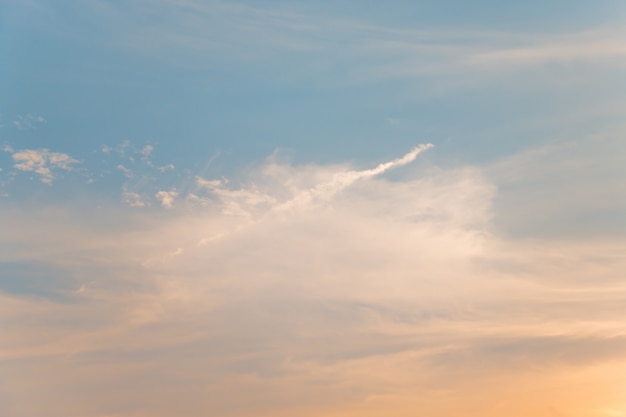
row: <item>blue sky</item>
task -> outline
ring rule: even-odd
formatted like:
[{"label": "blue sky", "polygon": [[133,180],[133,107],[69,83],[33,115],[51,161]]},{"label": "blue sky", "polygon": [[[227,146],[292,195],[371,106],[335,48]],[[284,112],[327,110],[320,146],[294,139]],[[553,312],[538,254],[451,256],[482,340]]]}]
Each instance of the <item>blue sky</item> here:
[{"label": "blue sky", "polygon": [[[53,6],[35,2],[4,2],[3,11],[2,117],[6,125],[21,115],[41,115],[49,122],[31,132],[2,131],[5,142],[42,146],[52,142],[66,153],[86,158],[104,144],[112,146],[127,139],[138,146],[157,145],[155,155],[196,169],[218,151],[226,167],[257,161],[277,149],[289,150],[298,160],[323,162],[350,159],[369,162],[399,154],[418,141],[436,141],[449,155],[470,161],[483,160],[520,150],[567,132],[562,125],[537,120],[558,117],[607,102],[619,102],[623,92],[620,69],[607,64],[617,59],[610,50],[597,57],[582,50],[570,56],[551,57],[549,53],[533,58],[494,57],[491,62],[469,63],[474,55],[511,49],[540,48],[545,44],[576,46],[582,41],[590,49],[618,38],[623,17],[617,2],[554,2],[551,7],[530,3],[484,3],[450,2],[423,4],[402,2],[392,6],[364,5],[356,8],[348,2],[310,4],[294,2],[247,4],[206,3],[184,7],[172,2],[147,3],[59,2]],[[593,131],[620,117],[594,112],[569,129]]]},{"label": "blue sky", "polygon": [[[122,200],[124,191],[152,196],[162,187],[185,187],[198,175],[218,178],[238,175],[277,152],[295,163],[336,163],[347,161],[363,166],[398,156],[419,143],[433,142],[438,148],[425,158],[440,166],[492,164],[513,154],[578,140],[622,128],[624,103],[622,6],[614,2],[554,2],[549,6],[529,3],[416,3],[399,3],[392,6],[354,5],[348,2],[297,3],[142,2],[116,3],[94,1],[69,3],[3,2],[2,49],[3,59],[0,108],[3,145],[14,151],[45,149],[72,157],[71,169],[55,169],[64,179],[40,185],[38,176],[17,170],[10,151],[0,156],[3,170],[2,187],[6,203],[43,194],[45,199],[88,193],[99,195],[97,204]],[[140,150],[153,147],[148,159]]]},{"label": "blue sky", "polygon": [[0,1],[0,328],[9,336],[0,345],[0,413],[18,417],[54,416],[355,416],[420,415],[593,417],[626,415],[624,344],[626,216],[626,5],[619,1],[415,1],[411,2],[134,0],[16,1]]}]

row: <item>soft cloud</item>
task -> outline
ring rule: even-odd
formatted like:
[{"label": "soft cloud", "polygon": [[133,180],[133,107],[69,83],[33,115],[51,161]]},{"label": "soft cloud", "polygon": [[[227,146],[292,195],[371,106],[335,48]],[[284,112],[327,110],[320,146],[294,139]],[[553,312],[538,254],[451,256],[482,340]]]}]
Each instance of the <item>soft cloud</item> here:
[{"label": "soft cloud", "polygon": [[134,207],[146,207],[150,205],[149,202],[147,202],[143,201],[142,197],[140,194],[133,192],[123,192],[123,199],[129,206]]},{"label": "soft cloud", "polygon": [[172,164],[168,164],[157,168],[159,172],[164,173],[162,172],[170,171],[175,169],[175,166]]},{"label": "soft cloud", "polygon": [[[52,210],[4,211],[6,233],[0,234],[0,267],[10,260],[13,276],[30,277],[28,286],[17,288],[0,279],[0,322],[4,331],[0,346],[4,374],[13,382],[0,388],[11,401],[0,406],[8,415],[119,416],[123,417],[224,415],[237,416],[415,416],[603,416],[598,410],[623,410],[622,378],[626,369],[623,317],[626,294],[622,283],[626,246],[624,240],[516,240],[497,236],[492,223],[496,184],[478,168],[416,170],[409,165],[390,180],[384,172],[414,160],[418,151],[368,170],[346,166],[293,166],[269,160],[241,184],[197,178],[194,191],[169,211],[141,212],[109,210],[104,212]],[[129,192],[124,196],[138,204],[142,196]],[[161,194],[162,204],[174,189]],[[46,281],[36,273],[46,269]]]},{"label": "soft cloud", "polygon": [[[369,82],[392,78],[444,78],[446,85],[460,86],[489,78],[491,74],[514,71],[557,63],[588,63],[598,67],[622,68],[626,59],[626,49],[620,40],[625,36],[622,28],[600,27],[576,32],[536,33],[513,31],[441,28],[426,24],[418,29],[392,27],[369,22],[301,11],[296,8],[261,8],[253,6],[189,1],[181,2],[157,1],[133,6],[114,6],[106,13],[99,14],[120,29],[119,45],[142,54],[154,54],[166,59],[173,66],[183,65],[187,68],[206,68],[223,62],[242,61],[247,63],[253,60],[258,65],[272,65],[277,55],[293,63],[290,67],[274,67],[272,73],[282,77],[288,70],[290,76],[318,74],[321,82],[328,82],[329,75],[336,76],[334,69],[342,68],[346,76],[334,81],[341,83]],[[140,31],[135,25],[129,25],[121,16],[146,14],[167,15],[169,19],[162,25],[145,24]]]},{"label": "soft cloud", "polygon": [[496,217],[494,221],[500,230],[520,236],[562,237],[567,236],[623,236],[626,232],[626,224],[621,220],[626,209],[626,189],[620,185],[626,173],[626,147],[621,131],[613,134],[594,135],[576,140],[561,141],[536,147],[499,160],[485,167],[485,173],[499,184],[500,192],[494,202]]},{"label": "soft cloud", "polygon": [[126,178],[133,178],[134,176],[133,171],[121,164],[118,164],[116,168],[122,172]]},{"label": "soft cloud", "polygon": [[[28,172],[34,172],[39,175],[40,181],[47,184],[51,184],[55,177],[53,171],[58,169],[67,171],[71,171],[74,167],[71,165],[79,162],[71,157],[67,154],[55,152],[51,152],[47,149],[25,149],[27,150],[16,151],[11,155],[16,169]],[[8,152],[13,152],[10,147]]]},{"label": "soft cloud", "polygon": [[[208,180],[196,176],[196,183],[198,187],[209,190],[212,194],[221,200],[225,213],[251,215],[250,210],[257,210],[258,206],[263,206],[269,211],[282,211],[300,207],[306,207],[330,200],[334,195],[358,181],[363,179],[370,178],[380,175],[391,169],[412,163],[420,153],[433,147],[432,143],[418,146],[402,157],[380,164],[374,168],[365,170],[338,170],[334,172],[324,172],[325,180],[307,189],[289,188],[285,187],[288,183],[282,186],[286,188],[280,191],[281,195],[274,195],[276,191],[266,192],[254,185],[238,189],[227,188],[227,180]],[[269,179],[278,173],[284,173],[283,169],[272,164],[266,167],[260,174]],[[300,176],[296,174],[290,181],[292,182]],[[194,194],[193,200],[197,200],[197,196]]]},{"label": "soft cloud", "polygon": [[40,116],[34,116],[29,114],[25,116],[18,115],[16,119],[13,121],[13,125],[20,130],[32,130],[36,129],[38,125],[47,123],[47,120]]},{"label": "soft cloud", "polygon": [[158,191],[155,196],[161,202],[161,206],[165,208],[172,208],[175,200],[179,193],[174,189],[173,189],[169,191]]},{"label": "soft cloud", "polygon": [[146,145],[141,149],[140,153],[145,157],[149,156],[152,152],[154,149],[154,147],[150,145]]},{"label": "soft cloud", "polygon": [[141,159],[144,164],[149,167],[154,168],[154,166],[150,158],[151,155],[154,149],[155,148],[151,145],[145,145],[139,152],[140,156],[141,154]]}]

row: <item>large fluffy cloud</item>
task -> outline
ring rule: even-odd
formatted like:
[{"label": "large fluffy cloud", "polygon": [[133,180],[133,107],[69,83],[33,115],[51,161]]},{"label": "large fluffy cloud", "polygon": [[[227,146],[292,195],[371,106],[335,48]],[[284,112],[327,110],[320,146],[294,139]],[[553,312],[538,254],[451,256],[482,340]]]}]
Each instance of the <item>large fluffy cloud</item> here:
[{"label": "large fluffy cloud", "polygon": [[5,415],[22,416],[319,416],[610,416],[624,411],[623,373],[626,369],[622,272],[626,270],[625,245],[621,240],[549,241],[503,239],[491,225],[497,187],[476,167],[450,170],[405,167],[393,179],[380,174],[414,160],[416,152],[377,168],[360,170],[347,166],[293,166],[269,160],[240,185],[198,177],[170,210],[138,213],[109,207],[94,213],[67,210],[5,210],[0,260],[14,279],[19,273],[25,283],[20,287],[1,281],[0,309],[2,378],[0,410]]}]

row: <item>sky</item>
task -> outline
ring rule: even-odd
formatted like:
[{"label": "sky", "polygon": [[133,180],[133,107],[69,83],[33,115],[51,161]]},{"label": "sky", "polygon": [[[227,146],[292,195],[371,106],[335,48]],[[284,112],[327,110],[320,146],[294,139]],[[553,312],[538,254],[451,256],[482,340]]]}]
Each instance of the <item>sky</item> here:
[{"label": "sky", "polygon": [[282,417],[413,417],[626,417],[626,4],[622,1],[361,1],[57,0],[0,0],[0,415],[15,417]]}]

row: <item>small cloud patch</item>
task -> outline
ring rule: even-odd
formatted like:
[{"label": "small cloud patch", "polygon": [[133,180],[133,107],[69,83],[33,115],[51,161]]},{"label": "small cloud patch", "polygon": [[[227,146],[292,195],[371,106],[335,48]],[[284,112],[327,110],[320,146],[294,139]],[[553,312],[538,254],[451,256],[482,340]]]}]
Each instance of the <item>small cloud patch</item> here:
[{"label": "small cloud patch", "polygon": [[175,166],[171,163],[164,166],[162,166],[157,168],[159,172],[163,173],[164,172],[172,170],[172,172],[175,168]]},{"label": "small cloud patch", "polygon": [[140,153],[145,157],[149,156],[151,154],[154,149],[154,147],[150,145],[147,145],[143,147]]},{"label": "small cloud patch", "polygon": [[133,178],[134,175],[130,169],[121,164],[118,164],[116,168],[124,173],[124,176],[127,178]]},{"label": "small cloud patch", "polygon": [[18,115],[16,119],[12,122],[15,127],[20,130],[34,130],[38,127],[36,126],[47,123],[47,120],[41,116],[34,116],[31,114],[25,115],[27,116]]},{"label": "small cloud patch", "polygon": [[174,189],[173,189],[169,191],[160,191],[156,193],[156,198],[161,202],[161,206],[165,208],[172,208],[175,200],[179,193]]},{"label": "small cloud patch", "polygon": [[[54,171],[58,170],[73,171],[72,164],[80,162],[64,153],[52,152],[47,149],[27,149],[25,150],[16,151],[11,155],[14,162],[14,167],[19,170],[27,172],[33,172],[39,175],[40,181],[50,185],[55,178]],[[13,152],[12,148],[5,148],[5,151]]]},{"label": "small cloud patch", "polygon": [[150,205],[148,202],[144,202],[141,195],[137,193],[131,192],[124,192],[123,195],[124,202],[131,206],[132,207],[146,207]]}]

